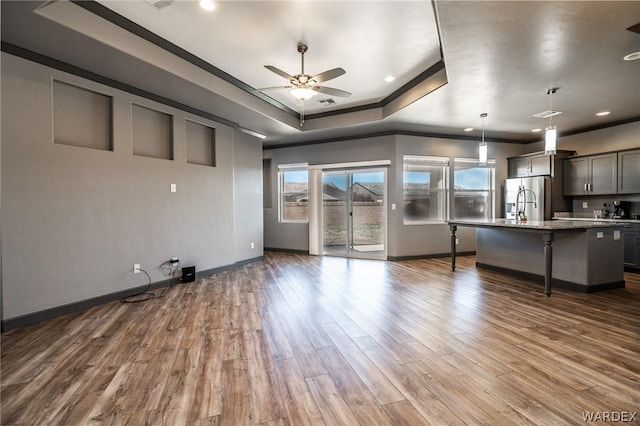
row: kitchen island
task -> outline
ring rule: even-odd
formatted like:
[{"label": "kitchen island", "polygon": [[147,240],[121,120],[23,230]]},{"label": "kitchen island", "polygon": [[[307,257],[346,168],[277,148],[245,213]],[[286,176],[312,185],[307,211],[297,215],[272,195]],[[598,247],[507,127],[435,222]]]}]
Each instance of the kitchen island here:
[{"label": "kitchen island", "polygon": [[552,285],[578,291],[588,292],[625,287],[624,275],[622,231],[625,224],[600,221],[522,221],[507,219],[496,219],[492,220],[454,220],[448,221],[451,232],[451,267],[455,272],[456,242],[456,232],[458,227],[476,227],[476,266],[489,268],[534,278],[544,278],[545,294],[550,297]]}]

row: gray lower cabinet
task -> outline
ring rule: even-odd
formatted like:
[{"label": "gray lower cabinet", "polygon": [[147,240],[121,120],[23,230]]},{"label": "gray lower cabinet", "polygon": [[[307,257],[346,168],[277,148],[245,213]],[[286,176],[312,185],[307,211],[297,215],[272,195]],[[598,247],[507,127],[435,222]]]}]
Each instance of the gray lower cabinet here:
[{"label": "gray lower cabinet", "polygon": [[624,151],[618,152],[618,194],[635,194],[640,193],[640,149]]},{"label": "gray lower cabinet", "polygon": [[628,228],[625,228],[623,233],[624,237],[624,263],[625,267],[640,269],[640,225],[632,225]]},{"label": "gray lower cabinet", "polygon": [[617,193],[617,153],[604,154],[589,156],[572,158],[564,161],[563,193],[565,196],[580,195],[604,195]]}]

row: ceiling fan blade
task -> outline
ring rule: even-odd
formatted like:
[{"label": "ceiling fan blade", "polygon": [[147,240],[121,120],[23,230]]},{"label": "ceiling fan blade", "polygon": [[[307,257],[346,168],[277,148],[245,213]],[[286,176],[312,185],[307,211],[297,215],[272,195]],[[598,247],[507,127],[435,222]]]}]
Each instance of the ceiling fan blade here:
[{"label": "ceiling fan blade", "polygon": [[289,89],[295,87],[293,86],[276,86],[272,87],[268,87],[255,89],[250,92],[262,92],[280,89]]},{"label": "ceiling fan blade", "polygon": [[283,71],[276,67],[271,65],[265,65],[265,69],[266,68],[275,73],[287,79],[287,80],[291,80],[295,78],[294,77],[284,71]]},{"label": "ceiling fan blade", "polygon": [[346,73],[345,69],[339,68],[336,68],[329,70],[316,75],[311,78],[317,82],[315,83],[321,83],[338,77]]},{"label": "ceiling fan blade", "polygon": [[334,88],[322,86],[314,86],[312,89],[320,93],[321,93],[333,96],[342,97],[349,97],[353,94],[352,93],[342,90]]}]

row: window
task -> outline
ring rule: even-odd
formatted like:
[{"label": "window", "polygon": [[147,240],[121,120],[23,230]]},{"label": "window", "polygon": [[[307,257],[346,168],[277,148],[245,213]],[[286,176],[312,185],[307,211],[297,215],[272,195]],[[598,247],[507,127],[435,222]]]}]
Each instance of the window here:
[{"label": "window", "polygon": [[448,208],[448,191],[449,159],[445,157],[403,156],[403,210],[404,224],[420,224],[446,220]]},{"label": "window", "polygon": [[480,165],[477,160],[465,159],[455,159],[454,174],[453,180],[454,184],[452,218],[457,219],[493,219],[495,216],[495,180],[494,176],[495,164],[495,160],[489,160],[486,165]]},{"label": "window", "polygon": [[278,165],[279,192],[279,222],[308,222],[308,175],[307,164],[294,164],[290,165]]}]

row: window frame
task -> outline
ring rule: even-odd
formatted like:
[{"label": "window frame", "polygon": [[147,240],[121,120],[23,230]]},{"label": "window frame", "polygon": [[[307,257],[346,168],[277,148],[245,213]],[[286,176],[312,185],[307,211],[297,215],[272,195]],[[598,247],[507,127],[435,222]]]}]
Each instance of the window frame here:
[{"label": "window frame", "polygon": [[[308,207],[309,201],[309,182],[308,163],[297,163],[293,164],[279,164],[277,169],[278,195],[278,223],[309,223],[309,211]],[[284,189],[285,181],[285,174],[288,172],[299,172],[304,170],[307,174],[307,200],[306,219],[288,219],[284,217],[285,209]]]},{"label": "window frame", "polygon": [[[411,226],[416,225],[421,225],[440,224],[444,223],[448,220],[450,207],[450,157],[423,155],[403,155],[402,160],[402,215],[403,225]],[[405,213],[405,200],[407,188],[406,173],[412,170],[407,170],[412,160],[414,164],[421,162],[426,166],[443,167],[442,174],[444,182],[444,188],[440,188],[430,189],[430,192],[435,192],[441,195],[439,198],[442,202],[438,207],[438,219],[407,220]]]},{"label": "window frame", "polygon": [[[486,189],[465,189],[465,192],[489,192],[489,213],[484,216],[481,220],[493,220],[496,216],[496,168],[494,159],[488,159],[487,163],[480,163],[478,159],[464,158],[454,158],[453,163],[453,167],[451,167],[451,179],[453,189],[451,190],[450,211],[450,218],[453,220],[458,220],[471,219],[469,218],[457,217],[456,212],[456,193],[461,192],[461,191],[456,190],[456,180],[455,178],[457,170],[475,168],[490,169],[490,176],[489,178],[490,188]],[[473,164],[473,167],[458,168],[458,164]]]}]

